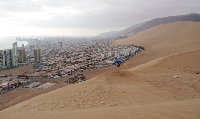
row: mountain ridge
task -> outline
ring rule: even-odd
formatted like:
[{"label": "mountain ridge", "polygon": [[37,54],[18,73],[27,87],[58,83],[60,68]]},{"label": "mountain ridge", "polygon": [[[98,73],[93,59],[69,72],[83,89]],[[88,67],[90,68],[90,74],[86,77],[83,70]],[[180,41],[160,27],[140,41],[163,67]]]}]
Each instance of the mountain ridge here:
[{"label": "mountain ridge", "polygon": [[116,37],[120,38],[120,36],[127,36],[125,37],[133,36],[150,28],[157,26],[161,24],[166,24],[178,21],[187,21],[200,22],[200,14],[195,13],[191,13],[189,14],[183,15],[171,16],[160,18],[156,18],[149,21],[140,23],[128,28],[124,29],[125,30],[116,31],[112,32],[112,33],[113,34],[109,34],[110,32],[100,33],[102,34],[97,35],[97,37],[108,37],[108,34],[110,36],[109,37],[113,37],[118,38]]}]

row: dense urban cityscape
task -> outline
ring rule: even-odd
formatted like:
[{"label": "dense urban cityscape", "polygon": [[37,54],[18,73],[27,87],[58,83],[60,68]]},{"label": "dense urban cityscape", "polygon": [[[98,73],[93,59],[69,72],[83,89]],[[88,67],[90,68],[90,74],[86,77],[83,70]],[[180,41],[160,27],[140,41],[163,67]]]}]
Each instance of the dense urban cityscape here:
[{"label": "dense urban cityscape", "polygon": [[[40,78],[48,78],[48,79],[65,77],[70,76],[69,80],[65,81],[67,84],[81,82],[85,80],[82,73],[87,71],[94,70],[112,65],[113,65],[116,58],[121,56],[123,62],[124,61],[135,55],[139,52],[144,48],[140,46],[129,45],[118,45],[116,46],[112,44],[114,39],[108,38],[104,39],[96,38],[75,38],[59,37],[55,37],[45,38],[40,40],[31,38],[20,38],[16,38],[16,43],[13,43],[13,49],[0,50],[0,70],[5,70],[28,65],[33,65],[32,70],[26,71],[21,74],[0,75],[0,91],[3,92],[13,89],[23,84],[23,87],[30,88],[35,87],[39,87],[39,88],[43,87],[39,81],[35,82],[36,79]],[[17,41],[27,41],[28,45],[24,46],[24,44],[20,47],[17,46]],[[47,82],[49,84],[44,84],[46,89],[47,88],[56,84]]]}]

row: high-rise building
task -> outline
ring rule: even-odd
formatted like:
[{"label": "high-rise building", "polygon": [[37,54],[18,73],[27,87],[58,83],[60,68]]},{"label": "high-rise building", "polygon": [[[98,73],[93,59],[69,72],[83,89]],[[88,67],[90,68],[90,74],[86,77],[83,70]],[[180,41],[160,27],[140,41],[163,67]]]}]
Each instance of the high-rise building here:
[{"label": "high-rise building", "polygon": [[22,48],[24,49],[24,44],[22,44]]},{"label": "high-rise building", "polygon": [[40,44],[35,44],[35,48],[40,49]]},{"label": "high-rise building", "polygon": [[59,44],[59,49],[62,49],[62,42],[58,42]]},{"label": "high-rise building", "polygon": [[15,66],[15,62],[14,51],[13,49],[7,49],[5,50],[0,50],[0,69],[3,69],[13,67]]},{"label": "high-rise building", "polygon": [[41,60],[40,51],[40,49],[34,49],[34,61],[36,62]]},{"label": "high-rise building", "polygon": [[19,49],[17,50],[18,56],[18,63],[24,63],[26,60],[26,56],[25,49]]},{"label": "high-rise building", "polygon": [[13,43],[14,55],[17,55],[17,42],[16,42],[14,43]]}]

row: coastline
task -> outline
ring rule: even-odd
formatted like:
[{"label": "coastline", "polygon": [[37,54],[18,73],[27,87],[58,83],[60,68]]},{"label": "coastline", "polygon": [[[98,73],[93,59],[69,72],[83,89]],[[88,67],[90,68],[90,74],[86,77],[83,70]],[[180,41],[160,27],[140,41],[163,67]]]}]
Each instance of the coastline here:
[{"label": "coastline", "polygon": [[1,47],[0,45],[0,50],[11,49],[13,48],[13,43],[17,42],[17,47],[22,47],[22,45],[23,43],[25,47],[26,46],[30,43],[27,41],[20,41],[16,40],[16,37],[0,37],[0,41]]}]

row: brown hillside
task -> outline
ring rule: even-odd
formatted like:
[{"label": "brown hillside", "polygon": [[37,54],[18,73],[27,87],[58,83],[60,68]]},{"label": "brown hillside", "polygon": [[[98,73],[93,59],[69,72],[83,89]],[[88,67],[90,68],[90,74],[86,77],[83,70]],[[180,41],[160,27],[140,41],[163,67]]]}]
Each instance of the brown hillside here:
[{"label": "brown hillside", "polygon": [[182,15],[174,16],[170,16],[162,18],[157,18],[147,22],[143,25],[134,29],[133,30],[128,33],[130,34],[122,34],[125,35],[131,35],[131,34],[133,35],[138,33],[143,32],[143,31],[156,26],[162,24],[167,24],[172,23],[178,21],[187,21],[200,22],[200,14],[190,13],[192,14]]},{"label": "brown hillside", "polygon": [[138,24],[128,28],[120,31],[108,32],[99,34],[97,37],[108,37],[108,35],[111,37],[120,37],[122,35],[128,36],[132,36],[144,31],[153,27],[163,24],[167,24],[172,23],[178,21],[187,21],[200,22],[200,14],[194,13],[190,13],[190,14],[174,16],[170,16],[161,18],[156,18],[149,21],[148,21],[141,23]]},{"label": "brown hillside", "polygon": [[[143,32],[136,35],[137,36],[130,37],[126,39],[121,40],[117,40],[115,43],[115,45],[119,45],[124,44],[129,45],[131,44],[144,46],[146,50],[154,52],[159,49],[160,50],[165,51],[164,53],[170,54],[173,47],[174,52],[178,52],[181,50],[189,50],[194,48],[199,47],[200,42],[199,37],[200,39],[200,22],[192,22],[178,21],[180,22],[175,22],[173,23],[160,25],[149,29]],[[164,55],[167,55],[165,54],[161,53]]]}]

